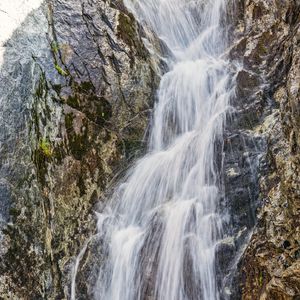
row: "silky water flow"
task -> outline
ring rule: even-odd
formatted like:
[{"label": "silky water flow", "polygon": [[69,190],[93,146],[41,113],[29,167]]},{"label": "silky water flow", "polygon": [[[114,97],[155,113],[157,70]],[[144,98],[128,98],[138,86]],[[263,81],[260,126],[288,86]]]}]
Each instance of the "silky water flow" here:
[{"label": "silky water flow", "polygon": [[169,49],[167,61],[169,71],[162,76],[154,112],[147,154],[142,159],[138,160],[115,190],[108,204],[98,215],[98,236],[102,241],[106,256],[100,268],[97,283],[94,290],[94,298],[104,300],[135,300],[144,299],[167,300],[216,300],[220,297],[216,277],[216,247],[224,236],[223,227],[223,214],[220,210],[220,202],[222,198],[221,183],[217,162],[222,150],[222,139],[224,126],[234,92],[234,75],[225,54],[226,48],[226,0],[126,0],[125,4],[140,22],[150,27]]}]

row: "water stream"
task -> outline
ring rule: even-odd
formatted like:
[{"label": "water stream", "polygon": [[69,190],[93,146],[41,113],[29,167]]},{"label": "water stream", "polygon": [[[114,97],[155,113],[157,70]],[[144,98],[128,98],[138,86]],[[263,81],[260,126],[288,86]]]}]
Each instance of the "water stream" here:
[{"label": "water stream", "polygon": [[120,300],[156,299],[161,300],[192,300],[196,299],[213,300],[219,299],[219,291],[216,279],[215,253],[218,242],[224,237],[223,226],[223,215],[220,211],[220,202],[222,198],[221,183],[217,159],[222,148],[222,136],[227,113],[230,107],[230,100],[234,92],[234,82],[230,69],[230,65],[223,55],[226,49],[226,28],[221,19],[225,16],[226,0],[125,0],[126,4],[140,22],[152,28],[168,47],[171,54],[167,58],[169,70],[162,78],[158,93],[158,99],[154,112],[148,153],[134,165],[125,178],[117,187],[109,203],[98,216],[98,233],[101,237],[108,257],[101,267],[94,295],[95,299]]}]

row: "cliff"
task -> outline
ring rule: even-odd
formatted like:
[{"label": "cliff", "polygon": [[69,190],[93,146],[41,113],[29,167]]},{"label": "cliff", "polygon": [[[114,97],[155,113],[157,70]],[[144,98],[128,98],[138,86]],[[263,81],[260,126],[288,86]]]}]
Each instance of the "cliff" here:
[{"label": "cliff", "polygon": [[259,174],[259,195],[256,213],[256,225],[246,250],[241,259],[238,266],[240,293],[238,297],[245,299],[299,299],[300,295],[300,218],[300,121],[299,117],[300,109],[300,52],[299,48],[300,36],[300,5],[298,1],[278,1],[249,0],[236,2],[235,13],[236,17],[235,31],[238,41],[231,53],[233,57],[242,60],[245,72],[259,79],[254,81],[246,75],[238,85],[252,91],[251,96],[245,97],[252,100],[250,104],[255,106],[255,118],[251,117],[252,123],[249,131],[253,136],[262,138],[266,146],[264,153],[265,159],[265,164],[261,163],[258,168]]},{"label": "cliff", "polygon": [[[40,8],[32,12],[5,45],[4,61],[0,74],[0,289],[0,299],[70,299],[72,281],[76,279],[78,299],[90,299],[97,272],[97,265],[101,264],[101,241],[90,240],[96,230],[95,210],[108,199],[107,191],[135,159],[144,152],[147,130],[163,64],[158,57],[145,47],[144,38],[150,38],[159,51],[168,51],[148,29],[142,27],[126,9],[121,0],[46,0]],[[226,211],[230,217],[225,227],[229,237],[221,242],[217,250],[218,283],[224,299],[300,300],[300,50],[300,3],[296,0],[231,0],[224,21],[230,26],[228,54],[232,62],[237,86],[232,113],[228,118],[224,135],[224,145],[218,145],[218,163],[223,179],[223,197],[220,209]],[[76,264],[79,269],[75,279],[73,270]],[[80,262],[75,259],[80,252]]]},{"label": "cliff", "polygon": [[95,229],[94,208],[99,199],[105,197],[104,192],[110,183],[144,147],[144,136],[158,83],[157,66],[142,42],[143,30],[126,10],[121,1],[47,1],[30,15],[7,43],[0,77],[1,107],[0,189],[2,222],[0,277],[0,299],[66,299],[69,294],[71,275],[75,258],[88,237]]}]

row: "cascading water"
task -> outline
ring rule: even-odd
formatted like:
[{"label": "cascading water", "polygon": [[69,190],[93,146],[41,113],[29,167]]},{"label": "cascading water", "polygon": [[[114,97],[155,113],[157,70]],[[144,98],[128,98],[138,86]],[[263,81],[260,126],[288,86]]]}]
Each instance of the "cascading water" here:
[{"label": "cascading water", "polygon": [[231,96],[234,92],[233,78],[229,70],[229,65],[223,56],[226,44],[224,24],[220,20],[225,14],[225,0],[202,1],[198,0],[127,0],[126,5],[136,16],[138,20],[150,26],[169,48],[172,54],[167,58],[169,71],[162,77],[155,109],[148,154],[138,161],[115,191],[111,200],[104,210],[98,214],[98,231],[106,251],[106,260],[101,267],[94,294],[95,299],[112,300],[127,300],[146,299],[169,300],[197,299],[212,300],[219,299],[215,268],[215,249],[222,236],[222,217],[218,210],[221,197],[220,182],[216,160],[216,144],[222,140],[223,127]]}]

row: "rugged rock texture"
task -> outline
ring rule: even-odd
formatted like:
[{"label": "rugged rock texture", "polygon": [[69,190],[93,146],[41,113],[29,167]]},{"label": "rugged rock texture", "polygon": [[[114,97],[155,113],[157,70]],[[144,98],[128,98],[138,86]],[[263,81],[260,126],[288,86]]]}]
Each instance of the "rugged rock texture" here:
[{"label": "rugged rock texture", "polygon": [[259,166],[260,178],[259,182],[260,190],[257,219],[257,224],[248,246],[239,263],[239,277],[240,291],[232,299],[300,299],[300,165],[300,73],[300,27],[300,5],[299,1],[286,0],[282,1],[247,0],[237,3],[236,10],[237,21],[235,34],[240,38],[238,42],[231,51],[231,57],[243,61],[243,70],[240,77],[239,86],[242,93],[249,91],[257,91],[252,97],[248,95],[249,106],[256,105],[256,118],[250,118],[254,121],[250,133],[254,136],[262,138],[267,144],[266,155],[266,164],[261,162]]},{"label": "rugged rock texture", "polygon": [[[105,197],[105,191],[117,174],[123,171],[131,160],[143,150],[143,138],[158,81],[158,66],[141,42],[145,33],[119,0],[47,0],[40,9],[33,12],[7,43],[4,61],[0,74],[0,258],[0,299],[69,299],[72,270],[75,264],[75,257],[82,248],[76,281],[78,299],[90,299],[97,272],[94,267],[101,262],[101,242],[93,238],[86,243],[96,227],[92,212],[96,201]],[[223,148],[224,157],[219,158],[224,176],[224,198],[222,210],[227,207],[229,215],[233,216],[227,224],[228,238],[220,243],[217,254],[219,281],[224,299],[269,299],[300,300],[300,169],[300,72],[300,28],[300,4],[298,0],[232,0],[232,15],[224,16],[224,22],[230,20],[233,26],[229,36],[233,43],[228,53],[239,72],[237,76],[237,94],[232,103],[234,110],[227,123]]]},{"label": "rugged rock texture", "polygon": [[1,102],[0,139],[0,189],[2,222],[0,276],[0,299],[66,299],[70,293],[70,278],[75,256],[96,227],[93,216],[93,207],[115,175],[126,167],[128,161],[135,157],[143,147],[143,138],[158,81],[157,66],[142,43],[143,30],[126,10],[121,1],[92,0],[52,1],[48,0],[29,16],[22,26],[6,44],[6,51],[0,77]]}]

